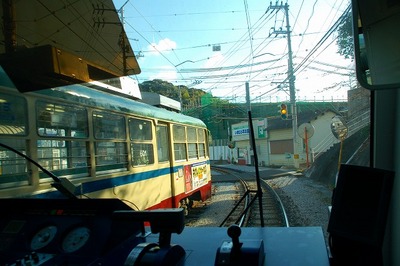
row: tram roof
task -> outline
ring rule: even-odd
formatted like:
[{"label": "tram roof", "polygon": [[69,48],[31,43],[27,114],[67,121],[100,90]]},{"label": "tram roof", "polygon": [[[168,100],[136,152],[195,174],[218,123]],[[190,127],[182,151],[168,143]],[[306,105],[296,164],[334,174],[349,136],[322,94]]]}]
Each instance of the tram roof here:
[{"label": "tram roof", "polygon": [[[103,91],[91,86],[90,87],[83,84],[75,84],[73,85],[63,86],[26,93],[29,95],[32,93],[39,95],[51,97],[56,101],[56,99],[63,99],[67,101],[78,105],[95,107],[110,111],[122,112],[144,117],[179,123],[194,125],[195,126],[206,127],[205,123],[200,119],[164,109],[159,107],[153,106],[146,103],[135,100],[135,97],[124,94],[111,91]],[[0,86],[13,90],[18,90],[1,67],[0,66]]]},{"label": "tram roof", "polygon": [[80,84],[54,88],[35,92],[39,94],[67,100],[67,101],[80,104],[84,106],[90,106],[110,111],[122,112],[130,114],[144,117],[185,124],[196,126],[206,127],[205,123],[200,119],[154,106],[125,97],[120,96],[97,90]]}]

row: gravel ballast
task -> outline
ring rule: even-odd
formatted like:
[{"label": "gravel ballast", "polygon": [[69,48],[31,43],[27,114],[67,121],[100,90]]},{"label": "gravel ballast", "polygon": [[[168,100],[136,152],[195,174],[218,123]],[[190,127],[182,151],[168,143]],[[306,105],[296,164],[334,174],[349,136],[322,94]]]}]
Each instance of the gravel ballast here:
[{"label": "gravel ballast", "polygon": [[[329,218],[328,207],[331,203],[331,199],[332,191],[322,184],[301,175],[297,176],[288,175],[272,179],[267,181],[277,192],[285,206],[289,219],[289,225],[293,227],[298,226],[321,226],[327,240],[327,227]],[[233,182],[220,182],[213,184],[213,192],[212,199],[206,202],[200,219],[191,220],[187,225],[195,227],[204,226],[219,226],[220,222],[224,219],[226,214],[233,206],[234,202],[239,196],[237,192],[237,184]]]}]

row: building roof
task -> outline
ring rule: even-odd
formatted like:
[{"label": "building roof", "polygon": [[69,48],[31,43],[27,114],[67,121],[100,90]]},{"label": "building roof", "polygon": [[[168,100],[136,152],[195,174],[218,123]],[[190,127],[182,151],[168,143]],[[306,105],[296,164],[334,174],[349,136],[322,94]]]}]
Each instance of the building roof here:
[{"label": "building roof", "polygon": [[148,104],[159,107],[164,108],[171,111],[180,112],[181,110],[181,104],[177,101],[159,94],[151,92],[141,92],[142,97],[142,101]]}]

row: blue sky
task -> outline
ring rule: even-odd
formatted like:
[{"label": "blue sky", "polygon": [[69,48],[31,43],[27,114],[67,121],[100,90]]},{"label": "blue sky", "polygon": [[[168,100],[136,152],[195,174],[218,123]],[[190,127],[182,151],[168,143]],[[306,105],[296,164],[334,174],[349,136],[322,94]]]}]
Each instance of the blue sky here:
[{"label": "blue sky", "polygon": [[[177,85],[184,85],[201,89],[234,102],[243,102],[245,98],[245,82],[249,82],[252,101],[289,101],[288,86],[283,82],[287,76],[288,62],[288,41],[284,33],[287,29],[284,9],[270,8],[270,1],[252,0],[204,0],[200,1],[188,0],[114,0],[115,7],[122,10],[125,29],[143,72],[135,77],[140,82],[157,78],[165,80]],[[296,99],[301,100],[318,100],[345,99],[350,85],[356,83],[351,77],[353,70],[353,62],[337,54],[336,40],[337,33],[327,34],[349,4],[349,0],[292,0],[286,2],[289,6],[289,20],[292,32],[291,38],[294,68],[299,68],[295,73]],[[328,36],[322,43],[323,36]]]}]

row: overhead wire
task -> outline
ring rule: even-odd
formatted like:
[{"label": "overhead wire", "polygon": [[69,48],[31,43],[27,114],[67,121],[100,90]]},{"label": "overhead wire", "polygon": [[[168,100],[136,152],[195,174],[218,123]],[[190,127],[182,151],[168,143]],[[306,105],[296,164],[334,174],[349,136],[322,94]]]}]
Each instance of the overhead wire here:
[{"label": "overhead wire", "polygon": [[[133,26],[129,24],[130,28],[131,28],[138,34],[150,45],[151,45],[154,50],[155,50],[165,59],[171,64],[171,66],[177,69],[176,64],[171,61],[163,52],[156,47],[156,45],[151,42],[146,38],[145,38],[143,34],[136,30]],[[131,4],[134,9],[145,21],[161,38],[162,39],[163,38],[160,34],[154,27],[138,9],[131,3]],[[179,63],[180,60],[181,61],[179,57],[174,49],[171,49],[171,50],[177,59]],[[181,75],[182,79],[184,79],[184,77],[180,72],[179,75]]]},{"label": "overhead wire", "polygon": [[[231,77],[240,77],[240,75],[249,75],[249,73],[245,71],[239,71],[244,68],[239,65],[246,65],[244,62],[254,59],[254,56],[260,54],[268,48],[268,44],[277,39],[275,35],[275,38],[264,38],[268,41],[260,42],[257,47],[253,42],[251,45],[251,50],[246,57],[243,57],[242,61],[238,65],[238,67],[231,66],[229,70],[228,69],[206,68],[203,70],[197,69],[203,73],[203,75],[199,77],[198,76],[182,77],[182,80],[186,80],[194,78],[202,78],[204,84],[208,85],[205,89],[205,91],[215,89],[213,88],[225,82],[228,83],[232,83],[232,80],[226,81]],[[254,40],[255,33],[263,29],[273,16],[267,15],[266,11],[257,22],[253,25],[248,24],[248,31],[233,44],[227,51],[223,53],[222,61],[217,61],[217,65],[225,65],[233,57],[242,50],[246,43],[249,44],[249,38]],[[253,75],[252,73],[250,81],[254,78],[255,81],[260,82],[259,78],[263,71],[259,70]],[[220,74],[215,74],[215,71],[222,71],[220,70],[227,71],[226,75]],[[302,38],[307,34],[312,34],[310,33],[304,32]],[[184,73],[191,72],[190,70],[183,70]],[[215,82],[210,82],[211,79],[216,79]],[[279,90],[279,88],[274,88],[275,90]],[[181,68],[178,72],[182,72]],[[177,49],[170,49],[176,51]],[[170,61],[171,65],[174,64]],[[300,72],[299,69],[295,70]],[[277,11],[273,12],[277,14]],[[185,49],[191,49],[189,47]],[[250,64],[248,67],[252,67]],[[285,83],[285,80],[281,81]]]},{"label": "overhead wire", "polygon": [[[163,36],[161,36],[159,31],[157,31],[154,27],[146,18],[133,4],[134,3],[130,3],[131,5],[134,9],[141,17],[150,27],[153,31],[154,32],[158,34],[161,38],[162,40]],[[172,50],[174,54],[178,60],[178,61],[180,60],[178,56],[175,52],[176,51]],[[147,42],[155,48],[155,47],[152,43],[147,40]],[[158,48],[157,50],[156,48],[157,52],[161,53],[161,52]],[[165,54],[163,57],[166,58]],[[170,62],[170,60],[166,60],[169,62]]]},{"label": "overhead wire", "polygon": [[[307,61],[308,63],[307,67],[311,63],[308,61],[312,55],[316,52],[333,32],[337,30],[338,26],[342,23],[345,18],[350,10],[351,6],[349,5],[343,13],[336,21],[327,32],[313,48],[308,54],[301,62],[301,63],[297,65],[297,67],[293,70],[293,74],[301,72],[301,68]],[[270,92],[275,90],[279,90],[279,86],[278,86],[273,89],[268,92]],[[287,82],[289,77],[286,77],[283,82]],[[269,93],[267,92],[262,95]],[[332,44],[332,43],[333,42],[329,43]]]},{"label": "overhead wire", "polygon": [[[315,0],[315,1],[312,8],[311,13],[307,21],[306,27],[305,28],[303,32],[306,33],[310,24],[311,19],[313,16],[315,11],[315,7],[318,1],[319,0]],[[304,2],[304,0],[303,0],[300,8],[298,12],[298,14],[296,18],[292,28],[294,29],[297,24],[296,24],[302,9]],[[299,43],[298,48],[300,48],[304,40],[304,35],[303,35]],[[296,52],[293,54],[295,55],[298,53]]]},{"label": "overhead wire", "polygon": [[[258,28],[258,30],[257,32],[262,29],[264,27],[261,27],[261,26],[266,24],[273,16],[272,11],[271,13],[266,15],[267,12],[265,12],[258,20],[254,25],[253,28]],[[232,56],[237,53],[238,49],[237,47],[231,47],[230,51],[230,56]],[[247,57],[243,58],[241,62],[239,62],[238,66],[245,62],[249,60],[249,54]],[[239,40],[243,43],[247,42],[246,41],[246,34],[244,34]],[[227,73],[227,76],[230,76],[237,71],[237,69],[233,69],[231,72]],[[231,57],[225,57],[225,61],[226,61]],[[222,64],[225,62],[220,62],[218,63]],[[256,32],[253,32],[254,35]]]},{"label": "overhead wire", "polygon": [[302,67],[310,58],[322,45],[338,28],[342,23],[351,10],[351,6],[349,5],[344,12],[321,39],[313,48],[305,58],[298,64],[294,70],[294,72],[298,72]]},{"label": "overhead wire", "polygon": [[[235,49],[234,47],[234,49],[231,51],[235,51]],[[230,58],[228,57],[230,56],[226,57],[224,58]],[[239,48],[236,49],[237,51]],[[236,43],[238,43],[237,41]],[[229,50],[228,52],[230,52]],[[261,27],[260,26],[260,28],[261,28]]]},{"label": "overhead wire", "polygon": [[[191,12],[179,13],[165,14],[149,15],[146,17],[172,17],[185,16],[202,15],[206,15],[208,16],[212,14],[229,14],[238,13],[242,13],[245,11],[241,10],[229,10],[227,11],[216,11],[198,12]],[[135,16],[131,16],[127,18],[136,18]]]},{"label": "overhead wire", "polygon": [[[228,56],[224,57],[225,59],[226,60],[236,52],[233,51],[238,51],[241,46],[243,46],[243,44],[241,44],[240,46],[240,41],[236,41],[235,45],[236,45],[236,49],[234,45],[232,49],[232,46],[231,48],[228,52]],[[160,51],[158,51],[160,54],[161,55],[172,65],[175,65]],[[150,43],[146,38],[135,29],[134,29],[131,24],[130,27],[133,29],[150,44]],[[243,37],[239,40],[243,40],[241,42],[244,43],[246,42],[246,38],[245,40]],[[178,72],[182,77],[183,80],[185,80],[181,73],[180,74],[178,70]],[[210,89],[214,88],[212,86],[208,88]],[[225,62],[220,62],[218,63],[222,64]],[[175,53],[175,50],[174,49],[170,49],[173,50]],[[154,30],[155,30],[153,26],[152,26]],[[262,18],[261,16],[260,20]],[[206,89],[205,89],[206,91],[208,90]],[[260,28],[262,28],[261,26]],[[154,48],[156,48],[155,46]]]},{"label": "overhead wire", "polygon": [[[250,18],[248,9],[248,5],[247,0],[244,0],[245,12],[246,16],[247,28],[249,37],[250,49],[250,53],[251,57],[250,62],[253,62],[254,60],[253,40],[252,30]],[[252,65],[251,65],[249,71],[251,74]]]},{"label": "overhead wire", "polygon": [[[320,41],[313,49],[309,54],[308,56],[310,56],[314,53],[315,49],[321,46],[323,42],[325,42],[324,38],[320,40]],[[272,91],[280,89],[278,88],[280,87],[276,87],[276,88],[269,91],[265,93],[264,94],[268,93]],[[332,27],[330,31],[328,32],[332,33],[332,29],[335,29],[335,27]],[[297,71],[299,71],[298,67],[296,70]],[[327,35],[330,36],[330,34]],[[286,80],[282,81],[285,82],[285,81]],[[326,34],[325,36],[327,36]]]}]

